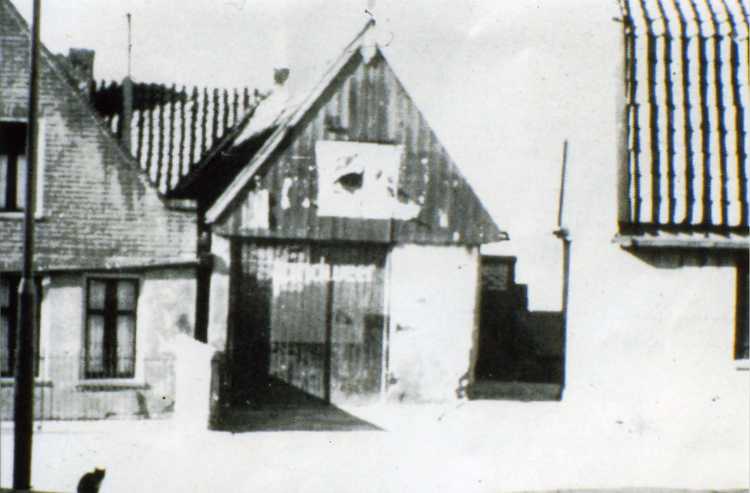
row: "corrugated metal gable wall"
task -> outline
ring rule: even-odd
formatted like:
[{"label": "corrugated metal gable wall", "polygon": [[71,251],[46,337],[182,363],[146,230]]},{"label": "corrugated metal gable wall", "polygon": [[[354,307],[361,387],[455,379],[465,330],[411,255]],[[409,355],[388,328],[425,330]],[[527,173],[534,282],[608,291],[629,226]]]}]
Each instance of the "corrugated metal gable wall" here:
[{"label": "corrugated metal gable wall", "polygon": [[[488,214],[380,53],[367,64],[357,53],[287,140],[253,181],[252,189],[270,191],[270,210],[268,228],[247,221],[248,193],[255,193],[246,189],[231,211],[216,225],[215,231],[222,234],[258,237],[444,244],[477,244],[499,240],[503,237]],[[340,217],[319,217],[316,212],[317,188],[317,172],[315,158],[315,143],[319,140],[335,140],[404,145],[405,152],[399,175],[399,194],[422,203],[422,208],[417,218],[408,221],[346,218]]]}]

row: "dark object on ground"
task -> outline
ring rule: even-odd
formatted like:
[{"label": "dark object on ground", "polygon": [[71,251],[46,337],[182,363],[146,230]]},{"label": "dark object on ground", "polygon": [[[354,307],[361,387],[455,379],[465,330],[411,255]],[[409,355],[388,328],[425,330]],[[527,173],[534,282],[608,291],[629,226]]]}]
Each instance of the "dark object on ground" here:
[{"label": "dark object on ground", "polygon": [[103,469],[95,468],[94,470],[83,475],[79,481],[77,488],[77,493],[98,493],[106,471]]}]

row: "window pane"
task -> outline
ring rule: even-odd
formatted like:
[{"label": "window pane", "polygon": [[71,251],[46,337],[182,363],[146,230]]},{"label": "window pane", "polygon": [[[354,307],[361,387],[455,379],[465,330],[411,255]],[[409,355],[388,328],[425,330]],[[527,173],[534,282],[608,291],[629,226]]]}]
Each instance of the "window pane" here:
[{"label": "window pane", "polygon": [[0,314],[0,371],[3,376],[12,374],[11,363],[11,359],[10,357],[12,349],[10,346],[10,337],[8,317],[4,314]]},{"label": "window pane", "polygon": [[3,154],[4,155],[0,155],[0,209],[3,209],[7,207],[7,192],[8,160],[8,156]]},{"label": "window pane", "polygon": [[16,183],[17,181],[15,203],[13,204],[17,209],[21,209],[25,206],[26,186],[26,157],[20,154],[17,158]]},{"label": "window pane", "polygon": [[86,373],[93,375],[101,374],[105,371],[104,362],[104,317],[100,315],[89,315],[88,324],[88,358],[86,362]]},{"label": "window pane", "polygon": [[117,285],[117,306],[118,310],[134,310],[136,305],[136,285],[134,281],[119,281]]},{"label": "window pane", "polygon": [[105,305],[106,286],[105,282],[96,280],[91,280],[89,284],[88,305],[89,309],[103,310]]},{"label": "window pane", "polygon": [[10,299],[10,294],[11,284],[9,280],[5,278],[0,278],[0,308],[5,308],[9,307]]},{"label": "window pane", "polygon": [[116,371],[118,376],[132,376],[134,372],[134,350],[135,328],[134,317],[130,315],[121,315],[117,317],[117,366]]}]

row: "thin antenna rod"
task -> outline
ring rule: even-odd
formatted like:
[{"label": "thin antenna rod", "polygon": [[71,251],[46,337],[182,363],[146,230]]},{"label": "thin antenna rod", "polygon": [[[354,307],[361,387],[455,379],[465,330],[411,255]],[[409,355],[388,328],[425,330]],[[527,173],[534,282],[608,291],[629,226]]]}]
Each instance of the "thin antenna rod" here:
[{"label": "thin antenna rod", "polygon": [[131,14],[126,12],[127,26],[128,43],[127,50],[128,50],[127,57],[127,76],[131,78],[132,66],[132,39],[131,18]]},{"label": "thin antenna rod", "polygon": [[564,200],[565,184],[566,171],[567,159],[567,153],[568,143],[565,139],[563,147],[562,163],[561,174],[561,180],[559,198],[558,211],[558,215],[557,224],[558,228],[562,228],[562,220]]}]

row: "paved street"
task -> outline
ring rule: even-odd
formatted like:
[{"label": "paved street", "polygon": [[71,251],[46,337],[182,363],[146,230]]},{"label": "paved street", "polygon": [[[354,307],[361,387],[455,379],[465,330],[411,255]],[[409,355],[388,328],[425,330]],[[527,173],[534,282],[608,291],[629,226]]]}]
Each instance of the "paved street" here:
[{"label": "paved street", "polygon": [[[167,421],[45,422],[35,436],[33,483],[39,489],[74,491],[78,476],[97,465],[108,470],[101,492],[160,491],[211,491],[316,492],[359,491],[385,492],[424,491],[477,492],[593,488],[652,487],[703,489],[747,488],[748,467],[748,438],[716,425],[699,439],[683,435],[668,423],[633,419],[605,410],[589,409],[588,414],[562,403],[472,402],[447,406],[377,406],[347,410],[352,414],[384,431],[266,431],[239,433],[201,431],[198,426]],[[8,487],[11,481],[12,425],[2,424],[2,485]]]}]

